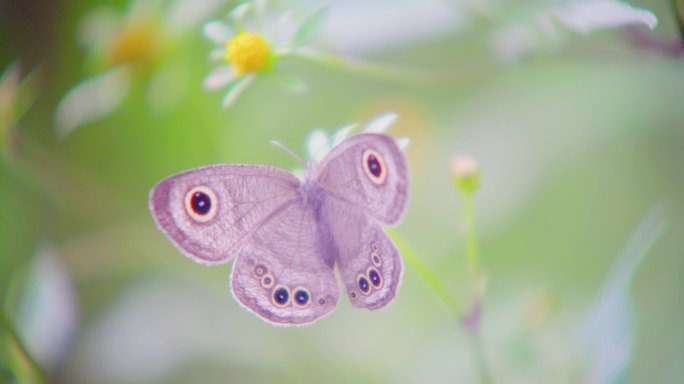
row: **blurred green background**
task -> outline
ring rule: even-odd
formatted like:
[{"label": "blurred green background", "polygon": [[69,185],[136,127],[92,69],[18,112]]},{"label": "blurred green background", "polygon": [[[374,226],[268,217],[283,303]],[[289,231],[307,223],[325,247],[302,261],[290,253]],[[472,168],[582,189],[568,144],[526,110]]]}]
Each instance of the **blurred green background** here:
[{"label": "blurred green background", "polygon": [[[0,63],[3,70],[19,59],[23,75],[32,73],[34,104],[6,131],[0,170],[0,290],[5,315],[15,323],[29,350],[52,382],[77,383],[108,382],[293,382],[366,383],[477,382],[480,376],[470,336],[409,264],[395,303],[377,312],[354,309],[343,297],[334,314],[306,328],[274,328],[246,312],[233,299],[226,284],[230,266],[205,267],[185,259],[155,227],[147,207],[147,191],[163,177],[195,167],[216,163],[258,163],[289,169],[299,166],[292,158],[267,143],[275,138],[302,156],[308,135],[314,128],[334,129],[393,110],[400,117],[390,133],[412,138],[407,152],[412,180],[411,208],[397,232],[419,258],[432,267],[456,300],[467,304],[467,267],[462,227],[463,207],[449,167],[454,155],[468,153],[479,162],[484,182],[474,199],[483,273],[487,276],[482,343],[494,382],[580,382],[681,383],[684,379],[684,205],[684,63],[681,58],[632,44],[622,29],[570,36],[560,47],[536,52],[515,65],[498,62],[487,47],[497,24],[476,22],[463,6],[448,6],[462,23],[415,39],[396,34],[361,53],[343,47],[323,29],[320,37],[326,50],[394,67],[458,74],[437,82],[401,81],[301,62],[280,63],[276,71],[297,74],[309,84],[310,92],[296,96],[266,78],[260,78],[227,110],[220,108],[222,92],[205,92],[201,82],[215,65],[206,58],[213,45],[202,36],[201,22],[186,29],[156,64],[136,72],[123,104],[111,113],[60,138],[53,118],[60,99],[79,82],[102,69],[76,41],[84,16],[104,4],[121,13],[129,6],[125,1],[98,2],[87,0],[35,2],[7,0],[0,2]],[[592,323],[592,309],[603,305],[602,287],[611,286],[610,272],[637,228],[655,205],[657,221],[669,224],[620,294],[608,297],[606,322]],[[400,27],[368,9],[391,9],[411,15],[411,2],[353,2],[330,5],[330,23],[374,36]],[[0,358],[0,379],[4,382],[38,381],[5,327]],[[147,88],[152,73],[169,62],[181,69],[162,83],[162,93],[181,89],[173,107],[152,108]],[[674,41],[678,34],[670,2],[634,2],[658,15],[659,26],[653,33],[641,27],[640,32],[660,41]],[[305,15],[318,7],[318,2],[280,2]],[[230,4],[218,4],[206,19],[222,18]],[[597,325],[599,338],[582,338],[583,330]],[[526,10],[539,2],[507,6]],[[418,12],[410,22],[428,24]]]}]

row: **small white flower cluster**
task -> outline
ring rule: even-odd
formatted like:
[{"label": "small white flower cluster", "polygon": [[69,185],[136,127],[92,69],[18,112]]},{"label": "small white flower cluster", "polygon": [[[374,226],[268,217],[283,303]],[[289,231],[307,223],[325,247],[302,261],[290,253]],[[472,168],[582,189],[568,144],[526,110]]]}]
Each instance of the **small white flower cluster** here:
[{"label": "small white flower cluster", "polygon": [[[318,163],[337,145],[343,141],[359,128],[359,123],[343,126],[335,132],[329,135],[322,129],[316,129],[310,133],[307,141],[307,150],[309,159],[314,163]],[[397,113],[389,112],[377,116],[366,123],[361,130],[362,133],[387,133],[398,117]],[[410,143],[410,138],[396,138],[398,145],[403,151]]]},{"label": "small white flower cluster", "polygon": [[524,20],[517,20],[497,30],[491,40],[491,47],[496,57],[507,63],[516,63],[535,51],[556,49],[563,42],[564,32],[587,34],[595,31],[641,24],[653,30],[657,24],[657,18],[653,13],[645,9],[633,7],[626,3],[618,0],[583,0],[563,3],[554,3],[545,8],[533,10]]}]

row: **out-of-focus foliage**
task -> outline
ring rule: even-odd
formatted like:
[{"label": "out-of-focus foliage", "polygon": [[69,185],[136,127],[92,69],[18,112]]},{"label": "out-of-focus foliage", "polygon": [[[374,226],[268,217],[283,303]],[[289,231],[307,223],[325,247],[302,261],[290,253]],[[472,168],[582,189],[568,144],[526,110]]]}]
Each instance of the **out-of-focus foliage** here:
[{"label": "out-of-focus foliage", "polygon": [[[264,9],[263,30],[269,30],[284,14],[291,19],[282,32],[301,53],[274,63],[272,81],[255,81],[223,110],[224,95],[205,91],[206,78],[216,67],[215,25],[242,4],[229,1],[75,0],[46,2],[10,1],[0,3],[0,126],[3,156],[0,161],[0,290],[3,320],[0,342],[0,381],[38,381],[35,365],[52,381],[74,383],[109,382],[340,382],[416,383],[477,382],[482,376],[477,344],[493,382],[634,382],[679,383],[684,379],[684,238],[684,63],[677,20],[670,3],[599,1],[345,1],[325,4],[306,0],[253,2]],[[377,312],[360,311],[342,299],[336,312],[308,328],[276,329],[243,310],[230,296],[227,281],[230,266],[206,267],[189,262],[155,227],[147,207],[148,190],[162,178],[187,169],[214,163],[258,163],[294,170],[302,164],[268,143],[275,139],[300,156],[314,155],[333,131],[366,121],[385,127],[394,122],[391,134],[411,139],[406,149],[412,178],[411,205],[402,225],[393,230],[406,254],[406,274],[395,303]],[[475,159],[479,172],[473,204],[479,259],[477,289],[483,291],[479,345],[453,312],[469,310],[472,286],[467,254],[467,205],[454,185],[453,158],[466,154]]]}]

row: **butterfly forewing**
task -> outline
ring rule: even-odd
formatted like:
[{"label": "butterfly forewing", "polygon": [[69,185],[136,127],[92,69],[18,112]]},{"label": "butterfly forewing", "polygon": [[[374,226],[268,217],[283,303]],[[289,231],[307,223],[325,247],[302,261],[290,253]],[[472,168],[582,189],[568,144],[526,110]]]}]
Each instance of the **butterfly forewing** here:
[{"label": "butterfly forewing", "polygon": [[349,138],[333,149],[317,168],[315,177],[326,192],[328,197],[336,199],[357,207],[381,222],[390,225],[398,224],[407,208],[409,188],[409,179],[405,156],[401,151],[392,137],[381,134],[361,134]]},{"label": "butterfly forewing", "polygon": [[151,211],[157,225],[178,248],[191,259],[206,264],[215,264],[228,261],[239,244],[244,241],[274,212],[294,198],[299,181],[288,172],[273,167],[246,165],[218,165],[199,168],[172,176],[160,182],[151,190],[149,202]]}]

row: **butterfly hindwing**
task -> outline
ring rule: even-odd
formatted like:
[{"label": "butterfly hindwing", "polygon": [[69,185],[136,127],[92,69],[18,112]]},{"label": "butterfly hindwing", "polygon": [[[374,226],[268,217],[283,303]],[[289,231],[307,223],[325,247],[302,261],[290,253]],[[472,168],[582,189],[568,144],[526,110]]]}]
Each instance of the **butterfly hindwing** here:
[{"label": "butterfly hindwing", "polygon": [[232,270],[231,283],[233,294],[241,304],[265,320],[278,325],[307,325],[335,309],[339,296],[339,292],[334,273],[333,265],[326,262],[334,251],[329,241],[323,241],[326,237],[321,235],[320,225],[314,215],[314,211],[296,200],[279,212],[253,233],[249,241],[240,248]]},{"label": "butterfly hindwing", "polygon": [[342,282],[353,306],[371,309],[377,309],[383,307],[394,299],[400,285],[403,272],[403,265],[399,251],[377,221],[360,210],[334,200],[326,202],[325,208],[326,216],[330,217],[331,228],[335,236],[335,241],[337,249],[337,265]]},{"label": "butterfly hindwing", "polygon": [[216,264],[230,260],[239,243],[245,240],[272,213],[294,198],[299,181],[290,173],[273,167],[246,165],[214,165],[195,169],[172,176],[159,182],[150,192],[149,205],[155,221],[164,234],[186,255],[193,260],[206,264]]}]

